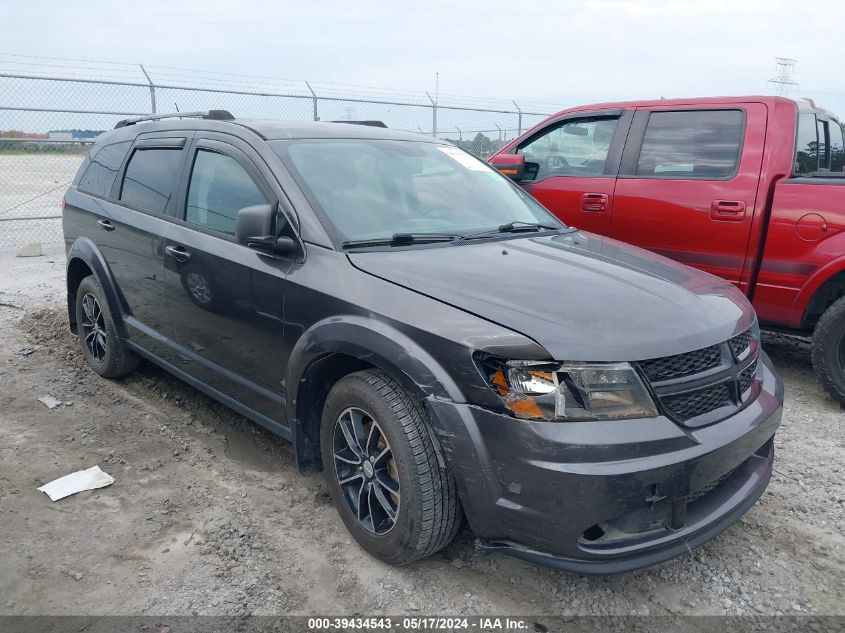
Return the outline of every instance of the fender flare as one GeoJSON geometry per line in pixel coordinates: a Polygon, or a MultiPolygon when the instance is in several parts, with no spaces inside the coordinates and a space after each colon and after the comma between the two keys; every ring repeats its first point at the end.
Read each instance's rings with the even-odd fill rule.
{"type": "Polygon", "coordinates": [[[803,326],[807,318],[807,311],[817,292],[832,278],[836,275],[845,271],[845,254],[829,262],[814,272],[810,278],[802,287],[794,302],[795,307],[800,306],[801,312],[801,322],[803,326]]]}
{"type": "Polygon", "coordinates": [[[89,237],[79,237],[73,243],[67,253],[66,278],[67,299],[69,315],[72,323],[75,319],[75,307],[68,284],[68,272],[74,260],[80,260],[87,265],[99,282],[106,296],[115,325],[119,335],[124,338],[126,334],[123,318],[125,302],[106,260],[99,249],[89,237]]]}
{"type": "Polygon", "coordinates": [[[303,379],[314,364],[333,354],[342,354],[365,361],[387,372],[405,388],[424,399],[429,398],[459,402],[464,401],[461,390],[442,365],[409,336],[386,322],[356,315],[346,315],[322,320],[311,326],[298,340],[291,353],[285,378],[288,393],[287,413],[298,466],[301,472],[315,472],[307,463],[313,461],[320,448],[310,445],[306,435],[305,422],[298,412],[303,379]]]}

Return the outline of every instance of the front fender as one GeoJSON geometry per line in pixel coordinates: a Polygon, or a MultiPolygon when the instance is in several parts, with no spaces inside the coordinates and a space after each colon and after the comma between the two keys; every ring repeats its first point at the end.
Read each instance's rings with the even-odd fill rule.
{"type": "Polygon", "coordinates": [[[124,310],[125,302],[120,292],[108,265],[100,250],[93,241],[86,237],[79,237],[73,242],[67,253],[67,261],[66,274],[68,310],[71,323],[75,322],[75,294],[71,289],[71,282],[70,273],[75,260],[82,261],[92,272],[96,277],[104,291],[118,334],[122,337],[126,336],[125,328],[122,317],[124,310]]]}
{"type": "Polygon", "coordinates": [[[298,386],[310,365],[322,356],[335,353],[345,354],[363,360],[388,372],[411,391],[419,392],[422,397],[431,396],[459,402],[463,399],[461,391],[445,369],[425,350],[405,333],[385,322],[354,315],[346,315],[323,320],[310,327],[299,339],[292,351],[287,370],[285,383],[291,396],[288,400],[290,419],[295,417],[298,386]]]}

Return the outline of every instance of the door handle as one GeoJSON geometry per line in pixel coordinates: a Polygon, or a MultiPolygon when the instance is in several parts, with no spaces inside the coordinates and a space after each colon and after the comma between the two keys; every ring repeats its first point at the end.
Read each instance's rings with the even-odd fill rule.
{"type": "Polygon", "coordinates": [[[582,195],[580,207],[582,211],[597,213],[606,212],[608,200],[609,199],[607,194],[595,193],[586,193],[582,195]]]}
{"type": "Polygon", "coordinates": [[[113,231],[115,228],[113,224],[109,220],[105,219],[102,219],[97,222],[100,226],[102,228],[107,231],[113,231]]]}
{"type": "Polygon", "coordinates": [[[714,200],[711,205],[711,218],[715,220],[740,222],[744,220],[746,208],[746,204],[744,201],[724,200],[714,200]]]}
{"type": "Polygon", "coordinates": [[[191,255],[184,247],[180,246],[165,246],[165,253],[178,261],[183,263],[188,261],[190,259],[191,255]]]}

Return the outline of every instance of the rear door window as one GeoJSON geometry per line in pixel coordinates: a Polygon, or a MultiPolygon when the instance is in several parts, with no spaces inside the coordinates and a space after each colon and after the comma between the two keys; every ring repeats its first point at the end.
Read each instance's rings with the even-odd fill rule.
{"type": "Polygon", "coordinates": [[[698,111],[656,111],[650,113],[636,167],[636,176],[643,178],[723,179],[733,178],[737,170],[742,143],[744,123],[743,113],[738,110],[702,110],[698,111]]]}
{"type": "Polygon", "coordinates": [[[121,190],[120,200],[126,203],[144,210],[163,214],[175,192],[177,178],[181,168],[183,152],[181,148],[138,148],[134,152],[127,166],[121,190]]]}
{"type": "Polygon", "coordinates": [[[818,166],[819,170],[828,171],[830,163],[830,157],[828,151],[829,147],[828,138],[828,122],[817,120],[818,136],[818,166]]]}
{"type": "Polygon", "coordinates": [[[815,114],[806,112],[799,115],[797,131],[795,163],[794,171],[795,175],[800,175],[814,172],[818,170],[819,163],[818,158],[818,131],[815,114]]]}
{"type": "Polygon", "coordinates": [[[193,167],[189,186],[185,219],[189,223],[197,225],[232,236],[235,234],[235,219],[238,211],[245,207],[262,204],[267,202],[258,185],[236,159],[228,155],[200,148],[197,152],[193,167]]]}
{"type": "Polygon", "coordinates": [[[90,161],[79,182],[78,189],[86,193],[104,197],[109,197],[122,162],[131,144],[131,140],[104,146],[91,154],[90,161]]]}
{"type": "Polygon", "coordinates": [[[837,121],[832,120],[829,122],[830,150],[830,160],[831,162],[830,171],[841,173],[845,170],[845,143],[843,143],[843,129],[837,121]]]}

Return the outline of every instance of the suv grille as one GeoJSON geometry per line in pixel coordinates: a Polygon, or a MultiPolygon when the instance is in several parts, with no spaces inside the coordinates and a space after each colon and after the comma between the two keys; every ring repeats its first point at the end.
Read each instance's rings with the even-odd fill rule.
{"type": "Polygon", "coordinates": [[[742,358],[743,353],[748,349],[752,339],[752,333],[750,329],[730,339],[729,344],[736,359],[742,358]]]}
{"type": "Polygon", "coordinates": [[[718,366],[721,361],[721,353],[719,346],[715,345],[688,353],[643,361],[638,363],[648,379],[652,381],[656,381],[679,378],[711,369],[718,366]]]}
{"type": "Polygon", "coordinates": [[[752,386],[754,378],[755,378],[757,369],[757,361],[755,358],[754,362],[741,372],[739,379],[739,393],[743,394],[752,386]]]}
{"type": "Polygon", "coordinates": [[[753,386],[757,370],[757,347],[752,328],[722,343],[682,354],[637,362],[638,367],[650,383],[664,412],[678,423],[691,427],[714,423],[736,412],[753,397],[753,386]]]}
{"type": "Polygon", "coordinates": [[[732,403],[728,387],[724,383],[714,386],[679,395],[662,397],[662,404],[677,418],[684,421],[709,412],[732,403]]]}

